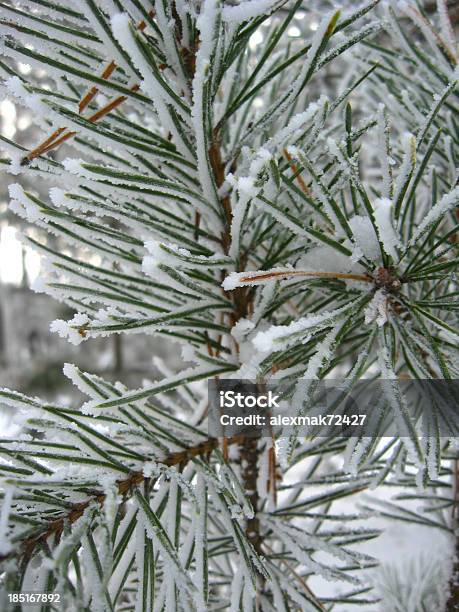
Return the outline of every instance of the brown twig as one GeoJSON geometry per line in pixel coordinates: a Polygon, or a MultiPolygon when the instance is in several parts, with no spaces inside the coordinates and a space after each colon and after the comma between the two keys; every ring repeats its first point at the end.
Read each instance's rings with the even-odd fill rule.
{"type": "Polygon", "coordinates": [[[201,220],[201,215],[199,211],[195,211],[194,233],[194,237],[195,241],[199,241],[199,232],[201,220]]]}
{"type": "MultiPolygon", "coordinates": [[[[52,137],[62,133],[62,132],[68,128],[59,128],[53,135],[26,156],[23,161],[27,160],[28,163],[40,155],[42,155],[56,148],[77,134],[77,131],[69,131],[63,134],[59,137],[53,140],[52,137]]],[[[119,96],[97,111],[87,119],[89,122],[94,123],[105,116],[124,102],[128,98],[125,96],[119,96]]],[[[133,91],[137,91],[140,85],[136,84],[130,88],[133,91]]]]}
{"type": "MultiPolygon", "coordinates": [[[[42,155],[56,148],[61,144],[77,134],[77,131],[70,131],[63,134],[58,138],[44,148],[37,154],[34,156],[42,155]]],[[[32,157],[29,161],[31,161],[32,157]]]]}
{"type": "MultiPolygon", "coordinates": [[[[62,135],[68,128],[58,128],[53,134],[27,154],[21,161],[21,165],[28,165],[33,159],[50,151],[56,148],[77,134],[77,131],[69,131],[62,135]]],[[[126,100],[128,96],[119,96],[91,115],[87,120],[94,123],[116,108],[126,100]]],[[[83,95],[78,104],[79,112],[81,114],[94,98],[100,89],[96,86],[92,86],[87,93],[83,95]]],[[[104,68],[101,74],[101,79],[108,80],[118,65],[112,59],[104,68]]],[[[142,32],[146,28],[146,24],[142,19],[135,28],[142,32]]],[[[134,92],[140,90],[140,84],[134,84],[130,90],[134,92]]],[[[150,17],[154,17],[156,11],[152,10],[149,13],[150,17]]]]}
{"type": "Polygon", "coordinates": [[[268,481],[268,485],[267,490],[271,493],[274,506],[277,506],[277,462],[275,448],[274,436],[272,433],[272,441],[273,445],[269,448],[268,452],[269,470],[268,481]]]}
{"type": "Polygon", "coordinates": [[[284,271],[274,271],[263,273],[262,272],[253,276],[249,275],[240,278],[240,282],[250,284],[266,281],[273,280],[280,278],[286,279],[292,277],[330,278],[331,279],[343,279],[363,281],[369,283],[373,283],[374,281],[370,276],[357,274],[332,272],[320,272],[292,270],[288,270],[284,271]]]}
{"type": "Polygon", "coordinates": [[[293,161],[293,159],[287,149],[282,150],[292,170],[296,176],[296,179],[302,191],[311,198],[311,193],[309,189],[301,175],[302,174],[298,174],[298,169],[297,165],[293,161]]]}
{"type": "Polygon", "coordinates": [[[253,508],[253,517],[246,519],[246,535],[258,553],[262,554],[261,550],[262,540],[258,515],[259,496],[257,484],[258,474],[258,438],[254,437],[245,437],[240,447],[240,455],[242,472],[242,476],[247,496],[253,508]]]}
{"type": "Polygon", "coordinates": [[[36,157],[42,154],[67,128],[62,127],[57,129],[47,138],[39,145],[34,149],[27,154],[21,161],[21,165],[26,165],[36,157]]]}
{"type": "Polygon", "coordinates": [[[214,354],[210,340],[209,334],[207,330],[206,330],[204,334],[206,339],[206,344],[208,353],[210,357],[214,357],[214,354]]]}
{"type": "MultiPolygon", "coordinates": [[[[79,112],[82,113],[83,111],[90,103],[97,94],[99,90],[96,86],[93,86],[81,99],[79,103],[79,112]]],[[[109,78],[117,66],[114,60],[111,60],[105,67],[101,74],[101,78],[105,80],[109,78]]]]}

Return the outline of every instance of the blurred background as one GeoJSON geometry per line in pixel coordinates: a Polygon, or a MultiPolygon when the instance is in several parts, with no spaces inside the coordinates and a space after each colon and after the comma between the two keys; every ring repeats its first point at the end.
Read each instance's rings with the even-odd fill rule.
{"type": "MultiPolygon", "coordinates": [[[[36,293],[31,289],[42,268],[41,256],[21,241],[21,234],[25,231],[40,242],[72,256],[68,248],[59,244],[59,239],[24,222],[9,210],[8,184],[19,181],[24,188],[37,193],[40,198],[47,201],[49,185],[44,182],[31,185],[23,174],[16,177],[1,172],[0,177],[0,385],[34,395],[69,402],[79,393],[62,373],[63,363],[68,362],[112,380],[120,380],[130,387],[139,387],[145,379],[155,378],[158,373],[152,362],[153,354],[164,358],[170,367],[178,365],[180,352],[176,346],[144,335],[117,336],[97,339],[74,346],[48,330],[52,320],[73,318],[73,310],[42,293],[36,293]]],[[[0,134],[31,150],[42,140],[43,134],[32,122],[31,112],[6,99],[0,97],[0,134]]],[[[48,154],[57,160],[76,155],[67,144],[48,154]]],[[[34,70],[34,76],[43,88],[51,87],[44,70],[34,70]]],[[[28,77],[33,69],[28,64],[19,64],[14,67],[21,74],[28,77]]],[[[99,256],[85,254],[86,261],[96,264],[99,256]]]]}

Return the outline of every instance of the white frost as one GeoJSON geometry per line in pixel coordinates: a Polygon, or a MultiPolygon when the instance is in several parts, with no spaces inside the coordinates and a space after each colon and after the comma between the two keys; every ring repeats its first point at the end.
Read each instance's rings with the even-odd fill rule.
{"type": "Polygon", "coordinates": [[[60,188],[56,187],[52,187],[51,189],[50,187],[49,194],[50,198],[54,205],[59,207],[64,206],[68,200],[68,199],[64,190],[60,188]]]}
{"type": "Polygon", "coordinates": [[[86,314],[82,313],[77,313],[70,322],[58,319],[51,322],[50,327],[50,332],[56,332],[62,338],[67,338],[70,343],[76,345],[80,344],[85,339],[83,334],[79,333],[79,328],[88,324],[90,320],[86,314]]]}
{"type": "Polygon", "coordinates": [[[278,0],[242,0],[237,6],[225,6],[222,11],[223,19],[232,24],[236,25],[255,17],[268,13],[274,8],[278,0]]]}
{"type": "Polygon", "coordinates": [[[380,251],[376,234],[373,226],[369,217],[357,215],[348,221],[355,240],[355,246],[369,259],[373,261],[378,261],[380,258],[380,251]]]}
{"type": "Polygon", "coordinates": [[[347,312],[353,306],[353,302],[330,312],[326,311],[316,315],[314,314],[303,317],[293,322],[288,325],[272,326],[268,330],[260,332],[254,337],[253,342],[254,346],[261,352],[267,352],[273,349],[274,343],[279,340],[287,339],[291,336],[299,335],[304,332],[306,334],[313,328],[317,326],[326,326],[347,312]]]}
{"type": "Polygon", "coordinates": [[[231,330],[231,334],[238,342],[242,340],[249,332],[253,330],[255,326],[253,322],[244,318],[240,318],[231,330]]]}
{"type": "Polygon", "coordinates": [[[12,501],[13,497],[13,486],[7,486],[4,491],[4,496],[3,496],[1,512],[0,517],[0,554],[4,555],[9,553],[11,549],[11,546],[7,532],[8,528],[8,523],[9,517],[11,510],[12,501]]]}
{"type": "Polygon", "coordinates": [[[16,183],[8,185],[9,194],[12,199],[9,205],[10,210],[26,220],[32,223],[44,218],[44,216],[38,205],[29,198],[28,198],[21,185],[16,183]]]}
{"type": "Polygon", "coordinates": [[[414,245],[421,235],[434,223],[449,211],[459,204],[459,187],[457,187],[443,196],[440,200],[428,213],[420,224],[410,242],[410,245],[414,245]]]}
{"type": "Polygon", "coordinates": [[[380,198],[375,200],[374,205],[374,212],[375,220],[378,230],[379,237],[385,252],[395,260],[398,258],[396,247],[400,246],[400,240],[392,224],[392,201],[386,198],[380,198]]]}
{"type": "Polygon", "coordinates": [[[381,327],[387,322],[387,295],[383,289],[378,289],[375,293],[371,301],[368,305],[365,310],[365,323],[368,324],[376,320],[377,325],[381,327]]]}

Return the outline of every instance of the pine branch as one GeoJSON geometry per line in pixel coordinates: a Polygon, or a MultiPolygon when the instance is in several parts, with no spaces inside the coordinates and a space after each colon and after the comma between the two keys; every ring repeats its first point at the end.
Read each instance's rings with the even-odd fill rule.
{"type": "Polygon", "coordinates": [[[457,378],[457,204],[457,54],[446,3],[438,1],[438,19],[405,3],[382,10],[374,0],[338,13],[331,3],[274,0],[194,3],[162,0],[151,9],[137,0],[118,1],[115,15],[105,1],[85,0],[78,12],[70,1],[24,0],[21,7],[2,5],[0,70],[6,95],[32,112],[44,138],[31,152],[1,136],[6,155],[1,168],[20,178],[9,186],[11,210],[38,231],[26,240],[48,263],[36,287],[76,311],[72,319],[53,321],[51,329],[74,344],[114,334],[148,334],[180,344],[189,367],[178,373],[156,359],[159,378],[133,391],[67,364],[63,372],[89,399],[78,409],[50,404],[5,389],[0,395],[27,429],[41,434],[0,441],[0,474],[5,477],[0,518],[4,592],[17,592],[46,579],[49,591],[56,587],[69,607],[154,609],[311,610],[374,604],[359,576],[376,562],[353,548],[378,534],[339,510],[339,502],[373,487],[402,486],[406,500],[424,500],[426,513],[383,500],[382,515],[452,533],[440,510],[448,508],[447,462],[454,458],[441,427],[454,439],[458,431],[442,403],[433,399],[426,438],[418,436],[424,421],[404,390],[404,382],[425,379],[442,384],[457,378]],[[362,379],[386,380],[361,436],[350,438],[285,431],[284,439],[210,438],[206,429],[210,408],[202,382],[228,377],[282,385],[295,416],[312,416],[319,407],[320,384],[340,372],[343,378],[332,408],[339,413],[362,379]],[[336,598],[308,588],[310,575],[352,584],[336,598]],[[66,142],[82,159],[50,156],[66,142]],[[36,79],[36,69],[46,68],[49,86],[36,79]],[[332,467],[329,458],[342,456],[344,469],[332,467]],[[42,190],[43,178],[50,182],[49,196],[42,190]],[[31,73],[15,67],[29,61],[31,73]]]}
{"type": "MultiPolygon", "coordinates": [[[[71,511],[54,518],[48,523],[21,542],[17,549],[6,555],[0,555],[1,562],[17,556],[30,559],[35,549],[54,535],[58,541],[65,528],[78,520],[91,505],[96,504],[101,508],[106,500],[106,494],[95,490],[85,501],[74,504],[71,511]]],[[[166,457],[156,459],[159,464],[169,467],[180,466],[182,470],[186,464],[196,458],[210,455],[218,447],[219,441],[214,438],[210,438],[200,443],[182,450],[169,453],[166,457]]],[[[115,482],[123,503],[134,494],[135,490],[150,477],[145,476],[143,472],[134,472],[126,478],[115,482]]],[[[241,437],[226,438],[226,443],[230,445],[240,443],[241,437]]]]}

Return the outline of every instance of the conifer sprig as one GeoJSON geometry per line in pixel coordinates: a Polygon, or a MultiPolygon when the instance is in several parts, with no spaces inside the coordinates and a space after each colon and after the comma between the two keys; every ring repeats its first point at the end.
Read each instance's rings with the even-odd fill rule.
{"type": "Polygon", "coordinates": [[[177,373],[160,364],[163,377],[132,390],[66,364],[64,372],[89,400],[78,408],[49,403],[8,390],[0,391],[0,402],[12,407],[25,432],[16,440],[0,440],[2,609],[8,610],[8,591],[58,591],[69,610],[297,610],[368,609],[378,601],[369,580],[376,561],[358,550],[358,544],[376,538],[379,531],[362,523],[364,514],[342,512],[339,500],[359,498],[374,487],[404,486],[404,502],[427,498],[433,509],[421,514],[388,501],[383,503],[386,515],[454,533],[450,517],[432,518],[449,506],[451,469],[457,428],[435,403],[427,438],[420,435],[421,415],[411,419],[401,381],[423,379],[441,381],[457,379],[457,203],[457,50],[444,2],[433,20],[406,2],[397,11],[374,0],[343,11],[283,0],[227,1],[21,0],[18,6],[0,3],[2,88],[11,99],[31,110],[43,137],[29,151],[2,136],[3,170],[16,177],[9,186],[12,210],[42,232],[25,238],[47,261],[46,272],[34,285],[76,311],[69,321],[54,320],[50,329],[75,344],[119,333],[151,334],[182,346],[185,367],[177,373]],[[284,383],[297,415],[313,412],[321,379],[343,379],[338,404],[364,379],[382,379],[387,383],[371,416],[372,436],[300,436],[297,430],[279,439],[209,438],[206,381],[225,378],[284,383]],[[310,577],[347,583],[336,596],[311,587],[310,577]],[[46,190],[20,186],[23,175],[50,185],[46,190]],[[35,69],[45,70],[51,86],[43,87],[35,78],[35,69]],[[27,63],[34,69],[26,79],[17,63],[27,63]],[[421,36],[431,54],[413,41],[421,36]],[[342,468],[331,461],[339,454],[344,459],[342,468]]]}

